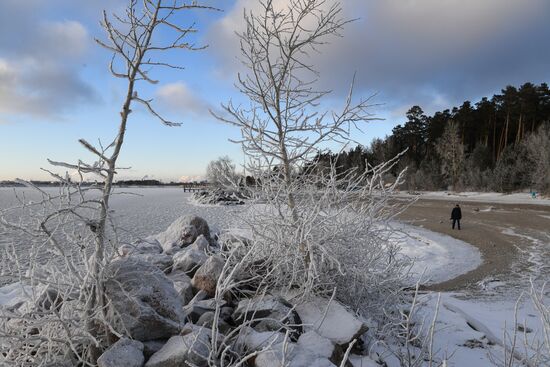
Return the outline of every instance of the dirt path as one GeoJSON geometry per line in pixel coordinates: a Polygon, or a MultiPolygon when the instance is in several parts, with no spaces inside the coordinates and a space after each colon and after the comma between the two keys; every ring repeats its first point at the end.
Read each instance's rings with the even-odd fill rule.
{"type": "Polygon", "coordinates": [[[482,254],[483,262],[478,268],[451,280],[429,287],[434,290],[451,291],[471,289],[479,289],[482,283],[490,279],[509,282],[517,282],[532,277],[550,280],[550,207],[546,206],[464,202],[460,203],[463,215],[462,230],[452,230],[449,218],[451,210],[456,203],[455,201],[420,199],[404,212],[399,219],[411,224],[423,227],[433,231],[446,234],[476,246],[482,254]]]}

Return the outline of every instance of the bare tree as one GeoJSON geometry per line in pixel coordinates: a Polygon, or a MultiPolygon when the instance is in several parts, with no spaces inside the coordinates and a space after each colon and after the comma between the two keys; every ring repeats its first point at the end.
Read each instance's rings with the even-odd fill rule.
{"type": "Polygon", "coordinates": [[[232,161],[228,156],[224,156],[210,162],[209,163],[206,170],[206,176],[208,181],[213,184],[221,188],[229,186],[235,186],[238,180],[238,176],[236,172],[235,165],[232,161]]]}
{"type": "Polygon", "coordinates": [[[141,105],[167,127],[180,125],[166,119],[154,109],[151,99],[146,98],[138,91],[141,83],[157,84],[150,71],[155,68],[183,69],[179,66],[158,58],[159,54],[171,50],[199,50],[204,47],[195,46],[190,36],[197,31],[194,24],[180,25],[183,13],[196,9],[215,9],[195,1],[191,3],[177,0],[130,0],[123,14],[108,15],[104,10],[101,24],[107,33],[107,40],[95,40],[113,54],[109,67],[113,76],[125,80],[127,88],[122,104],[117,136],[109,143],[94,145],[83,139],[78,140],[84,148],[95,156],[96,160],[90,164],[80,161],[75,164],[48,160],[53,166],[65,168],[76,174],[77,180],[48,171],[61,185],[58,194],[53,195],[36,187],[39,199],[29,203],[26,198],[20,198],[21,206],[1,211],[1,223],[9,230],[20,230],[36,242],[28,255],[31,261],[29,270],[20,264],[16,250],[4,255],[12,260],[4,264],[3,274],[10,274],[30,286],[31,299],[36,301],[40,294],[36,288],[39,283],[54,287],[57,295],[49,304],[58,299],[74,299],[72,311],[64,314],[54,307],[44,307],[40,304],[30,312],[9,311],[9,315],[2,315],[3,322],[21,321],[29,329],[36,328],[41,331],[37,334],[14,333],[14,329],[3,324],[1,336],[13,341],[5,355],[6,361],[18,365],[40,365],[60,354],[71,352],[82,364],[93,365],[102,349],[110,343],[109,336],[114,333],[105,314],[108,301],[103,293],[104,270],[119,245],[115,227],[110,215],[110,200],[113,194],[114,176],[123,168],[117,165],[121,152],[130,115],[136,104],[141,105]],[[13,212],[24,212],[38,224],[34,228],[13,220],[13,212]],[[89,187],[82,185],[85,178],[93,175],[103,180],[99,185],[89,187]],[[33,257],[38,255],[45,250],[55,261],[39,261],[33,257]],[[156,39],[160,31],[170,40],[166,44],[156,39]]]}
{"type": "Polygon", "coordinates": [[[364,173],[352,171],[337,175],[334,161],[327,170],[307,170],[327,143],[347,144],[351,139],[350,134],[373,118],[369,112],[369,99],[353,100],[353,83],[340,111],[320,110],[321,101],[331,92],[315,89],[319,74],[312,63],[314,55],[330,40],[338,37],[349,20],[343,18],[341,3],[323,0],[291,0],[283,5],[269,0],[260,0],[258,11],[244,11],[246,30],[240,34],[242,61],[247,71],[238,75],[237,89],[251,102],[247,107],[230,102],[222,106],[225,113],[216,117],[241,129],[242,137],[239,141],[247,158],[246,169],[257,181],[255,197],[265,204],[245,218],[251,227],[258,251],[256,261],[276,253],[283,261],[270,273],[278,287],[300,287],[308,294],[315,291],[332,291],[334,286],[339,287],[339,297],[356,305],[375,293],[395,288],[401,263],[396,258],[397,249],[383,239],[389,221],[400,209],[399,205],[390,205],[389,200],[393,189],[403,181],[401,175],[393,182],[384,182],[384,177],[395,164],[397,159],[367,169],[364,173]],[[359,290],[356,286],[361,282],[369,285],[359,290]]]}

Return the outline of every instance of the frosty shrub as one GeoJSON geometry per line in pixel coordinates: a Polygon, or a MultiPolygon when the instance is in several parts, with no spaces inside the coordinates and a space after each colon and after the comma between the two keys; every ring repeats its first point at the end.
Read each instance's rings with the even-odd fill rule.
{"type": "Polygon", "coordinates": [[[236,166],[228,156],[224,156],[210,162],[209,163],[206,170],[206,177],[208,182],[220,188],[229,187],[235,186],[238,181],[238,176],[236,172],[236,166]]]}
{"type": "Polygon", "coordinates": [[[231,102],[223,106],[224,113],[215,115],[220,119],[239,128],[242,133],[241,144],[247,158],[246,170],[257,182],[253,195],[257,203],[245,219],[251,229],[255,252],[249,255],[250,264],[260,264],[263,279],[276,289],[297,289],[306,296],[316,293],[330,293],[336,288],[338,298],[349,305],[374,309],[386,300],[387,294],[397,294],[403,263],[396,257],[397,249],[387,238],[389,221],[404,205],[391,200],[393,189],[402,182],[402,173],[390,183],[383,179],[397,163],[397,158],[359,172],[352,169],[337,174],[335,161],[323,169],[310,169],[326,144],[335,142],[344,145],[351,140],[350,133],[372,119],[368,111],[369,99],[353,100],[353,83],[340,111],[320,110],[323,99],[330,92],[315,89],[318,74],[309,55],[319,52],[324,44],[337,37],[349,21],[341,17],[342,9],[339,3],[320,0],[291,0],[285,4],[263,0],[258,5],[244,14],[245,30],[240,35],[242,61],[247,71],[238,77],[238,89],[249,101],[249,106],[235,105],[231,102]]]}

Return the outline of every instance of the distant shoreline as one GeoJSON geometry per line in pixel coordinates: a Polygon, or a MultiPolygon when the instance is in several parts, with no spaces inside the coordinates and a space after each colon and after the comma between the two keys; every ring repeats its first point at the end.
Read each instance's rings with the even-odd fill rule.
{"type": "MultiPolygon", "coordinates": [[[[148,187],[179,187],[183,188],[196,187],[205,187],[210,185],[206,182],[176,183],[177,182],[164,183],[154,180],[143,182],[144,181],[124,180],[113,183],[115,187],[139,187],[143,188],[148,187]]],[[[0,188],[8,188],[29,187],[23,183],[15,181],[2,181],[0,184],[0,188]]],[[[36,181],[28,181],[33,185],[37,187],[58,187],[63,186],[58,182],[36,181]]],[[[81,186],[85,187],[94,186],[101,186],[102,182],[82,182],[81,186]]]]}

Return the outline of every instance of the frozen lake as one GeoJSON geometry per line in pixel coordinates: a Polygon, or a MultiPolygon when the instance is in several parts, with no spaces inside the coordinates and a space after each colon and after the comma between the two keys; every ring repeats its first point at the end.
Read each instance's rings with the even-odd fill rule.
{"type": "MultiPolygon", "coordinates": [[[[174,220],[183,215],[192,214],[203,217],[214,231],[235,226],[238,221],[238,213],[242,211],[244,207],[209,206],[195,205],[190,202],[191,194],[184,191],[180,188],[166,188],[154,187],[152,188],[117,188],[115,192],[125,192],[132,193],[132,195],[114,195],[111,200],[111,208],[114,212],[113,217],[120,228],[119,235],[122,241],[131,241],[141,237],[145,237],[165,230],[174,220]]],[[[0,208],[5,209],[16,205],[17,201],[13,188],[0,188],[0,208]]],[[[13,244],[22,251],[28,246],[27,241],[20,237],[9,236],[0,231],[0,247],[13,244]]],[[[35,200],[39,197],[32,189],[22,188],[16,188],[18,195],[25,195],[26,201],[35,200]]],[[[48,193],[55,194],[58,189],[54,188],[44,188],[48,193]]]]}

